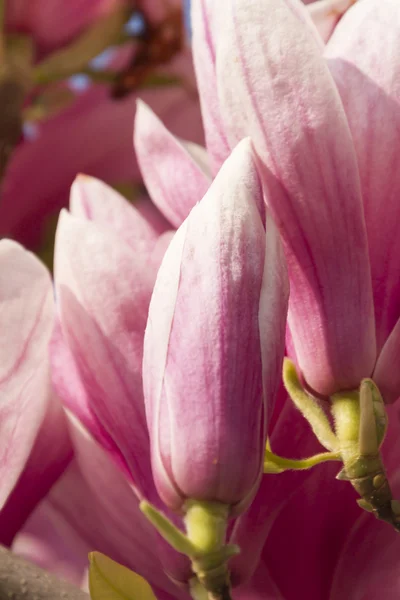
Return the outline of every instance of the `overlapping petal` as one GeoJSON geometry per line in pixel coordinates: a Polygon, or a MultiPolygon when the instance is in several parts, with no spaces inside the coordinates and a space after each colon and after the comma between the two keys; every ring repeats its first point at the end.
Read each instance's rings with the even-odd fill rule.
{"type": "Polygon", "coordinates": [[[0,489],[0,538],[3,543],[9,543],[34,506],[48,490],[63,470],[70,458],[71,450],[61,409],[51,389],[49,370],[48,346],[53,325],[53,297],[50,277],[44,266],[31,254],[14,242],[3,240],[0,244],[0,318],[2,342],[0,346],[0,436],[2,441],[0,447],[0,474],[2,483],[0,489]]]}
{"type": "Polygon", "coordinates": [[[196,161],[196,150],[192,147],[187,147],[171,134],[151,110],[142,102],[138,102],[135,122],[134,137],[136,154],[143,178],[152,200],[174,227],[178,227],[187,216],[192,208],[205,195],[210,183],[210,177],[204,166],[204,161],[196,161]]]}
{"type": "Polygon", "coordinates": [[[144,413],[141,378],[142,346],[148,306],[155,275],[152,269],[136,257],[131,247],[115,234],[99,227],[94,223],[82,220],[62,212],[57,231],[55,266],[56,291],[62,330],[84,383],[85,390],[91,397],[95,414],[116,443],[136,480],[139,489],[145,491],[151,478],[149,474],[148,439],[144,413]]]}
{"type": "Polygon", "coordinates": [[[192,5],[193,40],[194,62],[197,79],[201,84],[199,88],[202,115],[206,138],[207,146],[210,151],[213,172],[216,173],[230,153],[230,147],[223,125],[217,90],[215,35],[213,29],[216,25],[213,16],[213,0],[195,0],[192,5]]]}
{"type": "Polygon", "coordinates": [[[367,0],[358,3],[343,17],[326,49],[326,55],[330,69],[340,92],[356,149],[359,166],[369,245],[376,322],[378,351],[382,347],[400,315],[398,298],[400,293],[400,239],[398,233],[398,223],[400,219],[400,173],[398,167],[398,158],[400,146],[400,4],[395,0],[367,0]]]}
{"type": "Polygon", "coordinates": [[[316,0],[307,7],[309,13],[323,41],[327,43],[340,20],[346,12],[357,0],[316,0]]]}

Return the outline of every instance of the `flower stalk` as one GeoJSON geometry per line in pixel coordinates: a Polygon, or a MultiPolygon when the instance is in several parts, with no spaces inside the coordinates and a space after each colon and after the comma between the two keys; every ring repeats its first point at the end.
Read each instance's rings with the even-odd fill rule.
{"type": "Polygon", "coordinates": [[[238,546],[226,543],[226,530],[230,507],[218,502],[188,500],[183,507],[185,514],[186,535],[181,531],[168,519],[154,507],[145,501],[141,503],[140,507],[143,513],[167,542],[177,551],[187,556],[191,561],[192,569],[196,576],[190,583],[192,597],[196,600],[204,598],[211,600],[231,600],[228,560],[239,552],[238,546]]]}
{"type": "Polygon", "coordinates": [[[391,524],[396,530],[400,532],[400,514],[399,503],[393,499],[380,452],[387,428],[387,415],[382,397],[375,383],[370,379],[363,379],[358,389],[333,394],[330,398],[330,407],[334,422],[334,431],[325,412],[314,397],[304,389],[297,375],[295,365],[289,360],[285,358],[283,372],[284,384],[293,402],[310,424],[315,435],[319,441],[328,451],[306,459],[298,460],[285,459],[272,453],[270,447],[265,448],[264,473],[279,473],[289,469],[307,469],[326,461],[341,460],[343,467],[336,479],[349,481],[361,497],[357,502],[361,508],[372,513],[379,519],[391,524]]]}

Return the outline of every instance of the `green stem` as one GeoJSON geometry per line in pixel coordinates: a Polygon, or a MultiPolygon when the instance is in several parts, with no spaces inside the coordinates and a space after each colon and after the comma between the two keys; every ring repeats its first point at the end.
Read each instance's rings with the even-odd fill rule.
{"type": "Polygon", "coordinates": [[[341,461],[341,456],[340,452],[329,452],[317,454],[308,458],[302,459],[290,459],[284,458],[267,450],[265,451],[264,468],[264,472],[270,472],[271,467],[271,463],[278,468],[275,472],[282,472],[286,470],[307,470],[319,464],[330,461],[341,461]]]}

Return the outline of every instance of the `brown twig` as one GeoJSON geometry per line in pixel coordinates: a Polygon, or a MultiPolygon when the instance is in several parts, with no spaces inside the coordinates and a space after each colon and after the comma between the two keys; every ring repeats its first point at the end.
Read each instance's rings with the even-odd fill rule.
{"type": "Polygon", "coordinates": [[[90,600],[89,595],[70,584],[59,579],[36,566],[22,559],[0,545],[0,600],[90,600]]]}

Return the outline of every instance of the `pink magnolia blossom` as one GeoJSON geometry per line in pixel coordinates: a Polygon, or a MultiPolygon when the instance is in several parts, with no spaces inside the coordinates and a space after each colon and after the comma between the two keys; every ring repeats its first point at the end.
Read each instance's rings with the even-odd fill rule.
{"type": "Polygon", "coordinates": [[[153,474],[160,495],[169,508],[179,509],[187,498],[215,501],[231,506],[233,511],[243,510],[253,497],[261,477],[266,439],[267,404],[272,406],[280,375],[283,354],[287,291],[284,265],[279,237],[269,216],[267,220],[267,238],[259,210],[261,189],[248,140],[244,140],[232,153],[207,193],[178,230],[168,248],[159,271],[150,306],[144,346],[143,374],[147,417],[151,442],[153,474]]]}
{"type": "Polygon", "coordinates": [[[307,19],[298,19],[299,2],[295,13],[289,8],[297,2],[223,1],[215,5],[199,0],[195,6],[194,51],[208,145],[215,171],[232,146],[245,135],[251,135],[259,159],[266,195],[284,240],[291,284],[289,315],[290,342],[307,383],[318,393],[328,395],[337,390],[356,387],[362,378],[374,375],[388,403],[400,394],[397,376],[390,367],[398,352],[397,295],[399,265],[392,241],[396,210],[396,175],[387,156],[384,161],[382,147],[395,153],[397,129],[391,124],[398,117],[398,66],[394,49],[397,43],[398,2],[367,0],[354,4],[341,19],[323,55],[315,42],[307,19]],[[364,50],[365,30],[374,42],[373,51],[364,50]],[[388,54],[380,63],[376,59],[376,48],[388,54]],[[218,27],[219,18],[224,20],[224,27],[218,27]],[[387,44],[388,35],[393,37],[393,44],[387,44]]]}

